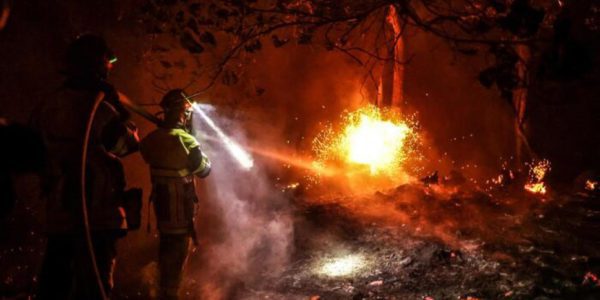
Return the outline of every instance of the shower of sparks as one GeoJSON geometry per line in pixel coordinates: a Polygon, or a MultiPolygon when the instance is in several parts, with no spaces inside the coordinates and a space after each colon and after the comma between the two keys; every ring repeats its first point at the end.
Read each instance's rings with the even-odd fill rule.
{"type": "Polygon", "coordinates": [[[252,158],[249,153],[244,150],[241,146],[229,138],[214,122],[201,108],[198,104],[194,104],[193,107],[194,109],[203,119],[215,132],[225,146],[227,150],[232,156],[243,168],[247,170],[253,167],[254,163],[252,158]]]}
{"type": "Polygon", "coordinates": [[[347,166],[355,166],[360,165],[368,167],[371,175],[385,174],[392,175],[396,174],[412,149],[409,139],[416,137],[415,131],[410,123],[389,111],[380,109],[374,106],[370,105],[344,115],[343,128],[339,131],[329,127],[322,131],[313,141],[313,149],[317,158],[314,163],[315,167],[322,167],[327,166],[328,162],[341,162],[347,166]]]}
{"type": "Polygon", "coordinates": [[[354,124],[346,128],[344,138],[344,142],[348,152],[347,155],[348,160],[356,163],[369,165],[372,173],[374,173],[385,168],[394,162],[397,154],[402,148],[404,139],[410,130],[406,124],[395,124],[390,121],[383,121],[361,113],[358,124],[354,124]]]}
{"type": "Polygon", "coordinates": [[[547,174],[551,169],[551,165],[549,160],[545,159],[531,166],[529,173],[529,182],[523,187],[529,192],[535,194],[539,194],[544,195],[547,191],[546,185],[543,180],[547,174]]]}
{"type": "Polygon", "coordinates": [[[328,259],[320,265],[317,271],[318,274],[327,276],[332,277],[337,277],[350,275],[363,268],[366,264],[364,257],[362,255],[352,254],[354,255],[349,255],[337,257],[332,259],[328,259]]]}

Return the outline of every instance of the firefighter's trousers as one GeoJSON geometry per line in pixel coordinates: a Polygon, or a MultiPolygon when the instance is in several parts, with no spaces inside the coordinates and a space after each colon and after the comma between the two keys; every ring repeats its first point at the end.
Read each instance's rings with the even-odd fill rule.
{"type": "Polygon", "coordinates": [[[190,244],[190,233],[174,234],[170,234],[160,233],[159,260],[160,284],[160,300],[167,300],[178,299],[178,292],[182,277],[183,267],[187,258],[190,244]]]}

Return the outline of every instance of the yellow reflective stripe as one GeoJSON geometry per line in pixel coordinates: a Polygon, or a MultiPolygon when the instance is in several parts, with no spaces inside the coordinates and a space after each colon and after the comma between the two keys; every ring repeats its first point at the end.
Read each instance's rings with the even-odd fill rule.
{"type": "Polygon", "coordinates": [[[206,173],[210,170],[211,166],[210,162],[207,157],[203,154],[202,153],[202,157],[201,162],[197,168],[190,173],[197,175],[204,177],[208,174],[204,174],[206,173]]]}
{"type": "Polygon", "coordinates": [[[190,173],[196,174],[194,173],[198,173],[204,170],[206,167],[207,166],[206,161],[203,157],[201,161],[201,162],[197,168],[193,171],[190,173]]]}
{"type": "Polygon", "coordinates": [[[151,168],[151,174],[152,176],[165,177],[183,177],[188,176],[192,174],[188,169],[173,170],[169,169],[165,169],[151,168]]]}

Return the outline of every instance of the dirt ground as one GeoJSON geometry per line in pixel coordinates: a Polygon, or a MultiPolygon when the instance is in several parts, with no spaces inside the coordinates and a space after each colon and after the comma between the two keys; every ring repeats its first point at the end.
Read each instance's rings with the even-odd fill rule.
{"type": "Polygon", "coordinates": [[[242,289],[235,299],[307,299],[314,296],[323,299],[600,299],[600,284],[596,276],[600,270],[600,255],[598,233],[600,229],[600,202],[597,194],[589,193],[552,194],[542,198],[520,194],[517,198],[506,196],[514,191],[498,191],[494,194],[468,193],[455,192],[441,196],[434,187],[416,186],[402,186],[397,189],[360,198],[329,199],[326,204],[305,204],[298,212],[296,228],[296,252],[292,264],[281,276],[269,279],[269,274],[260,274],[261,279],[242,289]],[[356,268],[340,276],[330,276],[323,270],[336,259],[349,260],[356,264],[356,268]]]}
{"type": "MultiPolygon", "coordinates": [[[[575,190],[551,191],[545,196],[532,195],[510,187],[484,192],[445,185],[428,185],[417,183],[365,195],[311,199],[299,194],[289,194],[294,210],[293,250],[290,261],[281,272],[257,271],[227,283],[225,299],[521,299],[600,299],[600,238],[600,194],[596,191],[575,190]]],[[[12,244],[4,243],[1,255],[2,292],[11,299],[25,299],[34,292],[36,281],[36,267],[43,254],[43,238],[37,230],[21,231],[4,231],[4,241],[13,240],[12,244]]],[[[126,286],[117,282],[114,299],[148,299],[153,292],[140,281],[126,286]]],[[[198,282],[187,278],[182,289],[182,299],[203,299],[199,292],[202,288],[198,282]]],[[[26,211],[14,217],[21,222],[31,214],[26,211]]]]}

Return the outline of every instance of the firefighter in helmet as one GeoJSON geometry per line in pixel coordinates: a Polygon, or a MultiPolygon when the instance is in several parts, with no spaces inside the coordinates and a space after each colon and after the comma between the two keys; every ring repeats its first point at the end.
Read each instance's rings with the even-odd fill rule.
{"type": "Polygon", "coordinates": [[[195,239],[194,222],[194,215],[197,199],[194,182],[194,176],[202,178],[208,176],[211,168],[210,162],[206,156],[201,150],[198,142],[194,136],[190,134],[190,123],[192,111],[191,103],[185,98],[183,89],[176,89],[168,92],[163,98],[160,105],[164,112],[164,120],[161,126],[142,140],[140,150],[144,159],[150,166],[152,185],[151,203],[153,201],[160,238],[159,253],[160,293],[160,299],[176,299],[182,275],[182,269],[188,253],[190,238],[195,239]]]}
{"type": "Polygon", "coordinates": [[[116,241],[125,235],[133,214],[125,215],[128,199],[141,205],[141,189],[125,191],[125,180],[123,166],[119,158],[138,150],[139,144],[137,130],[129,118],[129,114],[120,103],[118,93],[114,87],[106,81],[115,59],[104,39],[96,35],[86,34],[77,38],[68,48],[64,73],[66,77],[64,84],[52,94],[48,95],[32,115],[32,126],[38,130],[47,149],[48,161],[45,179],[47,188],[46,218],[48,239],[39,284],[38,299],[100,299],[110,296],[116,253],[116,241]],[[86,240],[86,227],[91,234],[91,247],[86,240]],[[82,212],[85,198],[88,218],[82,212]],[[83,184],[81,174],[86,169],[86,176],[83,184]],[[87,195],[81,195],[84,183],[87,195]],[[84,160],[83,150],[88,149],[84,160]]]}

